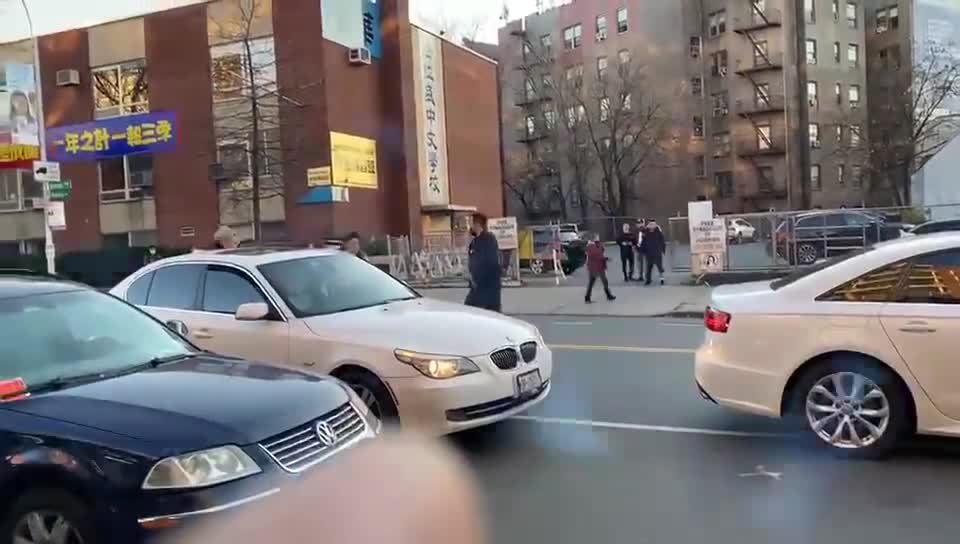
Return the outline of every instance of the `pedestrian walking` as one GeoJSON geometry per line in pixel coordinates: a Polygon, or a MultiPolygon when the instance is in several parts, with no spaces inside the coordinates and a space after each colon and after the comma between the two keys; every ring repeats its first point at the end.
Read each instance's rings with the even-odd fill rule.
{"type": "Polygon", "coordinates": [[[646,266],[645,271],[646,278],[645,285],[650,285],[652,281],[652,271],[655,266],[659,272],[660,282],[661,286],[665,283],[663,275],[664,271],[662,263],[662,259],[666,249],[665,238],[661,229],[653,219],[647,222],[641,247],[641,252],[644,256],[646,266]]]}
{"type": "Polygon", "coordinates": [[[343,242],[343,250],[363,260],[368,260],[367,255],[362,250],[360,244],[360,236],[356,231],[349,233],[343,242]]]}
{"type": "Polygon", "coordinates": [[[609,288],[609,284],[606,273],[608,259],[604,254],[604,248],[603,244],[600,240],[599,236],[595,236],[594,241],[589,244],[586,249],[587,266],[589,275],[588,285],[585,297],[585,303],[591,303],[592,290],[598,278],[603,286],[607,300],[612,301],[616,299],[609,288]]]}
{"type": "Polygon", "coordinates": [[[470,275],[470,290],[465,301],[466,305],[485,309],[496,312],[501,312],[501,270],[499,258],[499,248],[495,236],[487,230],[487,217],[482,214],[474,214],[470,232],[474,237],[469,246],[468,266],[470,275]]]}
{"type": "Polygon", "coordinates": [[[628,282],[634,279],[635,263],[634,248],[636,244],[636,238],[629,223],[622,224],[622,231],[617,241],[620,251],[620,256],[624,281],[628,282]]]}
{"type": "Polygon", "coordinates": [[[235,230],[225,225],[221,225],[214,234],[214,245],[216,249],[233,249],[239,247],[239,238],[235,230]]]}
{"type": "Polygon", "coordinates": [[[644,256],[641,250],[643,237],[647,220],[643,218],[638,219],[636,224],[635,249],[637,264],[636,268],[637,270],[638,282],[643,282],[645,278],[644,270],[645,262],[644,256]]]}

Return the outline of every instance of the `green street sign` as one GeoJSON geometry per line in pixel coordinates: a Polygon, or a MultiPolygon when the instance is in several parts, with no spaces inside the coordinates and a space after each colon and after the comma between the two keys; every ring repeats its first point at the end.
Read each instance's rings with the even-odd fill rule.
{"type": "Polygon", "coordinates": [[[66,201],[70,196],[72,189],[72,182],[69,180],[63,180],[59,181],[54,181],[48,182],[49,198],[52,201],[66,201]]]}

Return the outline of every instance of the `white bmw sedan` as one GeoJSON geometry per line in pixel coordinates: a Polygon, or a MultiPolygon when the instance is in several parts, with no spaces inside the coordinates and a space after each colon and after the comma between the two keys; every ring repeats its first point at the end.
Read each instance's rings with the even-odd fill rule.
{"type": "Polygon", "coordinates": [[[825,444],[842,453],[858,457],[878,457],[890,451],[898,442],[914,433],[960,436],[960,368],[957,351],[960,346],[960,233],[943,233],[882,243],[858,253],[827,261],[780,280],[715,288],[705,316],[706,338],[696,355],[695,376],[702,396],[721,405],[765,416],[797,419],[825,444]]]}
{"type": "Polygon", "coordinates": [[[348,383],[380,418],[430,433],[443,434],[492,423],[522,412],[543,401],[551,389],[552,355],[536,326],[495,313],[424,298],[400,281],[362,260],[336,249],[296,250],[276,248],[244,248],[188,254],[151,263],[117,285],[110,293],[140,307],[178,331],[199,346],[210,351],[334,376],[348,383]]]}

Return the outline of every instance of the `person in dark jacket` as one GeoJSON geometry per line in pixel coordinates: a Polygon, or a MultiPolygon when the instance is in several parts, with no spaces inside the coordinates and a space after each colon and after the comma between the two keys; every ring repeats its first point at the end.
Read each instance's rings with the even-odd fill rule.
{"type": "Polygon", "coordinates": [[[487,217],[482,214],[474,214],[471,232],[474,237],[469,246],[469,257],[468,264],[470,276],[470,290],[465,301],[466,305],[485,309],[497,312],[501,312],[501,272],[498,243],[494,235],[487,230],[487,217]]]}
{"type": "Polygon", "coordinates": [[[627,282],[633,280],[635,267],[634,247],[636,244],[636,236],[633,234],[631,225],[625,222],[622,226],[622,231],[617,241],[620,251],[620,256],[624,281],[627,282]]]}
{"type": "Polygon", "coordinates": [[[361,249],[359,232],[350,232],[345,239],[343,243],[343,250],[363,260],[368,260],[367,256],[361,249]]]}
{"type": "Polygon", "coordinates": [[[665,238],[662,231],[655,221],[651,220],[647,224],[647,228],[643,235],[641,246],[641,252],[644,257],[646,266],[645,285],[650,285],[652,281],[652,270],[655,265],[660,275],[660,284],[663,285],[664,283],[662,259],[666,249],[665,238]]]}
{"type": "Polygon", "coordinates": [[[592,290],[597,279],[601,280],[606,296],[609,301],[613,301],[617,298],[611,293],[606,273],[608,259],[604,256],[604,247],[598,236],[586,247],[586,254],[587,266],[589,277],[585,300],[586,303],[591,303],[592,290]]]}

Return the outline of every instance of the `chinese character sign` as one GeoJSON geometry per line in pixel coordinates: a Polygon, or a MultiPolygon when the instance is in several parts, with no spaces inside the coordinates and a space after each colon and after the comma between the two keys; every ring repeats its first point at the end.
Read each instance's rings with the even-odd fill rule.
{"type": "Polygon", "coordinates": [[[29,167],[33,160],[39,159],[39,124],[33,65],[8,63],[0,65],[0,168],[16,168],[29,167]]]}
{"type": "Polygon", "coordinates": [[[153,112],[99,120],[89,123],[51,128],[47,132],[47,137],[50,160],[61,162],[70,162],[94,160],[145,152],[160,152],[175,150],[177,128],[176,117],[173,112],[153,112]]]}
{"type": "Polygon", "coordinates": [[[414,26],[413,38],[415,88],[418,140],[418,157],[420,184],[421,206],[449,206],[449,192],[443,73],[442,44],[441,39],[414,26]]]}

